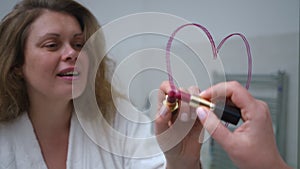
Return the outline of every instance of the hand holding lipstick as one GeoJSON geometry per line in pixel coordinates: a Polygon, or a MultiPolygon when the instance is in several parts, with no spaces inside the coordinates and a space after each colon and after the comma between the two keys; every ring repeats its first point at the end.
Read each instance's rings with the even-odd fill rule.
{"type": "MultiPolygon", "coordinates": [[[[228,99],[241,110],[241,115],[244,123],[232,132],[229,130],[221,123],[219,118],[209,109],[203,106],[199,106],[196,111],[198,118],[191,129],[183,139],[179,141],[176,145],[164,152],[166,157],[168,168],[200,168],[200,150],[201,146],[198,140],[202,127],[209,132],[212,138],[221,145],[238,168],[245,169],[259,169],[274,168],[287,169],[289,168],[280,155],[277,149],[273,130],[272,126],[272,122],[268,106],[263,102],[252,97],[250,93],[242,86],[236,82],[228,82],[226,83],[221,83],[211,87],[200,94],[200,97],[206,100],[210,100],[214,98],[214,96],[220,96],[228,99]]],[[[159,103],[160,107],[156,121],[156,134],[158,137],[158,141],[163,150],[170,141],[165,137],[159,137],[164,133],[170,133],[169,136],[176,135],[176,132],[181,132],[180,128],[173,127],[176,118],[166,107],[159,103]],[[171,129],[171,133],[167,131],[171,129]]],[[[164,82],[160,87],[161,92],[159,95],[159,100],[163,102],[164,94],[171,90],[168,82],[164,82]]],[[[185,103],[181,102],[179,103],[178,116],[181,120],[183,109],[186,110],[189,105],[182,105],[185,103]]],[[[193,109],[189,111],[193,114],[193,109]]],[[[198,94],[190,92],[192,94],[198,94]]]]}

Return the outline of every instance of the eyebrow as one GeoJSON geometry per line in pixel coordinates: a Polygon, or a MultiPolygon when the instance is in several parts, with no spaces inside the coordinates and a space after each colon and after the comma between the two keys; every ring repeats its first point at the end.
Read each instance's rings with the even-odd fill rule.
{"type": "Polygon", "coordinates": [[[82,33],[76,33],[78,34],[74,34],[73,37],[73,38],[80,39],[84,39],[84,34],[82,33]]]}
{"type": "MultiPolygon", "coordinates": [[[[39,37],[38,38],[38,43],[40,43],[44,41],[46,39],[50,37],[52,37],[57,38],[61,36],[60,34],[54,33],[48,33],[39,37]]],[[[77,33],[73,35],[73,38],[82,37],[83,37],[83,33],[77,33]]]]}
{"type": "Polygon", "coordinates": [[[73,36],[74,37],[79,37],[77,36],[82,37],[83,37],[83,33],[78,33],[73,36]]]}
{"type": "Polygon", "coordinates": [[[57,37],[55,38],[60,37],[60,35],[56,33],[48,33],[44,35],[38,37],[38,43],[40,43],[44,41],[46,39],[50,37],[57,37]]]}

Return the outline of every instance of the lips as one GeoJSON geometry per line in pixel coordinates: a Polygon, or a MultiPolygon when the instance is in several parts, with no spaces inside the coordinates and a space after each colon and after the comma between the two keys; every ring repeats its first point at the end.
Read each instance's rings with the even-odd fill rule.
{"type": "Polygon", "coordinates": [[[75,71],[70,71],[72,72],[60,73],[57,75],[60,76],[62,77],[63,76],[79,76],[79,72],[75,71]]]}
{"type": "Polygon", "coordinates": [[[73,67],[68,68],[64,69],[57,74],[57,76],[65,78],[74,78],[79,76],[80,74],[80,72],[73,67]]]}

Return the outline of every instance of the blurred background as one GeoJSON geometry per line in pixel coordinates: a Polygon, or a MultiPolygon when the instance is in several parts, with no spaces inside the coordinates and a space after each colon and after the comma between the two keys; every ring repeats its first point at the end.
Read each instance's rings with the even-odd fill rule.
{"type": "MultiPolygon", "coordinates": [[[[145,12],[159,12],[171,14],[192,22],[198,23],[206,27],[211,33],[218,44],[227,34],[235,32],[243,33],[250,43],[253,60],[253,79],[249,89],[253,95],[268,102],[271,110],[277,142],[281,153],[287,163],[294,168],[299,168],[299,123],[299,4],[299,0],[290,0],[286,1],[276,0],[254,0],[250,1],[244,0],[229,0],[225,1],[219,0],[208,1],[198,0],[189,0],[185,1],[175,0],[153,1],[141,0],[120,1],[114,0],[107,1],[101,0],[77,0],[92,11],[103,26],[121,17],[131,14],[145,12]]],[[[166,73],[160,69],[142,70],[145,63],[158,59],[157,64],[164,63],[164,57],[151,57],[152,52],[144,53],[143,49],[154,48],[164,50],[169,37],[148,34],[128,38],[117,44],[108,53],[122,69],[122,63],[130,56],[135,58],[134,63],[138,65],[140,69],[134,77],[129,79],[119,71],[120,80],[129,83],[128,92],[131,101],[138,109],[143,111],[149,109],[150,99],[148,98],[149,92],[157,88],[162,80],[167,80],[166,73]],[[138,55],[143,55],[143,57],[136,57],[138,55]]],[[[186,64],[188,74],[192,73],[200,89],[204,89],[212,84],[223,80],[224,73],[227,80],[237,80],[244,84],[247,72],[247,57],[244,45],[240,38],[233,38],[227,42],[222,49],[219,56],[221,60],[224,72],[220,72],[217,70],[210,74],[201,60],[184,45],[175,42],[171,51],[178,56],[178,60],[186,64]]],[[[205,168],[220,168],[219,165],[232,167],[224,152],[211,140],[204,144],[202,160],[205,164],[205,168]]],[[[3,18],[12,8],[18,0],[2,0],[0,8],[0,17],[3,18]]],[[[189,36],[189,42],[203,44],[203,39],[195,36],[189,36]]],[[[185,87],[192,84],[178,81],[185,87]]],[[[133,68],[127,65],[125,71],[133,68]]],[[[171,34],[176,27],[170,30],[171,34]]]]}

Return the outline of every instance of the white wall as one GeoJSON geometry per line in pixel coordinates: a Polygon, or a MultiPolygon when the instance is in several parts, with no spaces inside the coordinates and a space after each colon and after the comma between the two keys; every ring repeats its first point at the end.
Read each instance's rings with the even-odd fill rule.
{"type": "MultiPolygon", "coordinates": [[[[186,19],[190,21],[199,23],[207,27],[217,41],[226,35],[232,32],[241,32],[245,34],[249,41],[251,46],[253,58],[253,73],[275,73],[279,70],[285,71],[289,77],[289,84],[287,121],[287,160],[288,164],[296,168],[299,155],[297,152],[297,140],[299,132],[298,128],[299,96],[298,97],[299,86],[299,0],[290,0],[286,1],[278,0],[251,0],[229,0],[225,1],[221,0],[208,1],[194,0],[181,1],[179,0],[151,0],[138,0],[122,1],[112,0],[108,1],[100,0],[80,0],[78,1],[87,6],[97,17],[102,24],[107,24],[113,20],[128,14],[150,11],[170,13],[186,19]]],[[[226,73],[245,73],[244,54],[239,45],[240,41],[232,41],[224,50],[228,53],[221,56],[226,73]],[[240,58],[232,57],[235,55],[244,55],[240,58]]],[[[164,48],[166,39],[159,40],[156,42],[147,37],[142,45],[140,39],[137,43],[132,39],[115,51],[114,56],[120,60],[136,50],[148,47],[157,47],[164,48]],[[117,55],[122,53],[122,57],[117,55]]],[[[0,13],[1,18],[5,15],[17,0],[1,2],[0,13]]],[[[195,39],[190,40],[195,42],[195,39]]]]}

